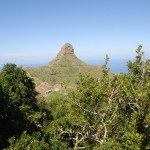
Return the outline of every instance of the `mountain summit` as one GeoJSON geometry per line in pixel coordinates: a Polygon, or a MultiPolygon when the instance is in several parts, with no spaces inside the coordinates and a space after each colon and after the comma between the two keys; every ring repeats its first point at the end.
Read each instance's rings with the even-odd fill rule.
{"type": "Polygon", "coordinates": [[[79,59],[77,57],[74,52],[74,49],[72,45],[68,43],[67,43],[65,44],[64,44],[54,60],[49,63],[49,66],[53,66],[68,67],[82,66],[89,65],[85,63],[79,59]]]}
{"type": "Polygon", "coordinates": [[[74,53],[74,49],[72,45],[68,43],[67,43],[63,45],[60,52],[59,52],[57,56],[58,58],[70,56],[76,57],[74,53]]]}

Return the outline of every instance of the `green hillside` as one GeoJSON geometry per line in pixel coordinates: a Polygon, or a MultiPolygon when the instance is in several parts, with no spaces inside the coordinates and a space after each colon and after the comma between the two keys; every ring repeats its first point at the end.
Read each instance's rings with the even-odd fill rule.
{"type": "Polygon", "coordinates": [[[80,72],[82,73],[86,73],[87,72],[93,75],[94,76],[98,77],[101,75],[102,67],[103,66],[96,66],[87,64],[82,61],[76,57],[73,47],[68,43],[63,46],[55,59],[51,61],[48,65],[40,67],[34,68],[29,67],[24,69],[29,73],[29,75],[35,79],[35,83],[38,85],[43,82],[47,82],[49,85],[53,86],[57,85],[66,84],[72,86],[74,86],[80,72]]]}

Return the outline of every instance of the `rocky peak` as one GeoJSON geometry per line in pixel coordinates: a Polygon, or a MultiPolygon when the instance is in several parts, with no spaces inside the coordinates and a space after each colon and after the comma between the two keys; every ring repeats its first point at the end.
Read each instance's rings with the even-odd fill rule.
{"type": "Polygon", "coordinates": [[[85,65],[85,63],[84,63],[76,57],[75,52],[74,54],[74,49],[72,45],[68,43],[64,44],[61,48],[61,49],[57,55],[58,56],[54,58],[54,60],[49,63],[49,66],[56,66],[67,67],[78,66],[85,65]]]}
{"type": "Polygon", "coordinates": [[[75,56],[74,51],[74,49],[72,45],[68,43],[67,43],[63,45],[60,52],[58,53],[57,57],[62,57],[71,56],[75,56]]]}

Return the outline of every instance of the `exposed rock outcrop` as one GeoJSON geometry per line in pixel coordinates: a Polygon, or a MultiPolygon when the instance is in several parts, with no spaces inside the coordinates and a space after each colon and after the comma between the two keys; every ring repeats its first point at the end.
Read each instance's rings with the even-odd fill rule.
{"type": "Polygon", "coordinates": [[[76,58],[75,54],[74,53],[74,49],[72,45],[68,43],[67,43],[63,45],[60,52],[58,53],[57,57],[61,57],[59,58],[64,57],[68,56],[66,55],[73,56],[76,58]]]}
{"type": "Polygon", "coordinates": [[[47,65],[51,66],[55,65],[54,66],[66,67],[77,66],[82,66],[89,65],[85,63],[79,59],[77,57],[74,52],[74,49],[72,45],[68,43],[64,44],[58,54],[53,61],[52,61],[47,65]]]}
{"type": "Polygon", "coordinates": [[[57,87],[51,86],[46,82],[42,82],[41,84],[36,87],[37,92],[39,92],[42,96],[46,97],[52,93],[55,92],[62,90],[63,89],[61,89],[57,87]]]}

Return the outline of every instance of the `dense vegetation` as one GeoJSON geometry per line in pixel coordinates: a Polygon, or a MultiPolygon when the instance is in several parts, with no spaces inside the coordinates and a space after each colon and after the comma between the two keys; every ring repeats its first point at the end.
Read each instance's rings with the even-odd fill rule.
{"type": "Polygon", "coordinates": [[[32,149],[39,150],[67,150],[71,149],[102,150],[139,150],[150,149],[150,71],[150,60],[144,60],[143,53],[140,45],[137,50],[137,55],[134,62],[128,62],[128,73],[126,74],[121,73],[118,75],[109,76],[109,69],[107,69],[108,57],[106,57],[106,63],[103,67],[102,77],[98,79],[88,74],[80,74],[80,77],[77,83],[76,89],[68,89],[68,95],[64,96],[60,93],[55,93],[45,100],[44,98],[38,98],[37,94],[35,90],[35,86],[31,79],[27,75],[25,71],[13,64],[8,64],[4,66],[2,72],[0,72],[0,145],[0,149],[17,150],[22,149],[28,150],[32,149]]]}

